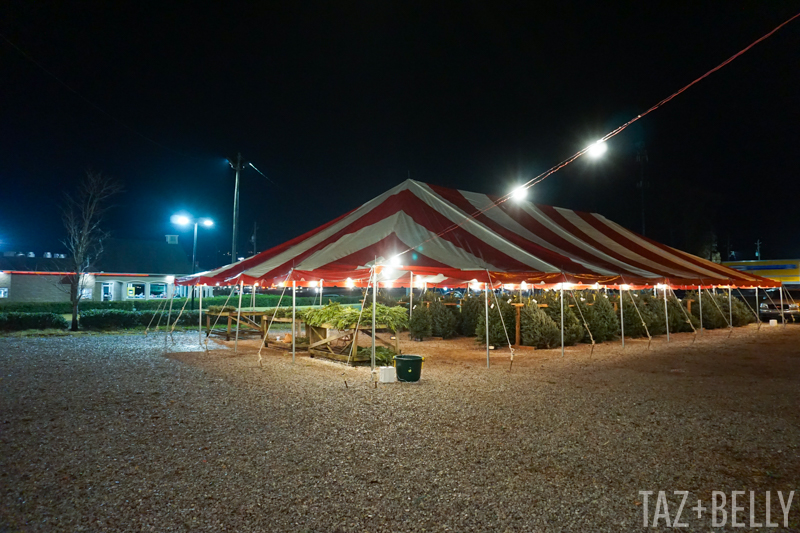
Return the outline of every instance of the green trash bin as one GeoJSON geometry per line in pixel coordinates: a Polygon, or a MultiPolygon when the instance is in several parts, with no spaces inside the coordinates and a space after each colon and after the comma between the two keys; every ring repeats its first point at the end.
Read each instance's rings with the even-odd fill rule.
{"type": "Polygon", "coordinates": [[[400,355],[394,357],[397,377],[397,381],[408,382],[417,382],[420,378],[422,366],[424,359],[422,356],[412,355],[400,355]]]}

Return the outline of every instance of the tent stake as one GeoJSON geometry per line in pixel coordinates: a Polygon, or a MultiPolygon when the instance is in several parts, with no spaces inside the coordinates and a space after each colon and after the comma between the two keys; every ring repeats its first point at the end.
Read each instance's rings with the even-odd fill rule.
{"type": "Polygon", "coordinates": [[[292,362],[295,363],[296,349],[296,281],[293,280],[292,285],[292,345],[292,362]]]}
{"type": "Polygon", "coordinates": [[[489,286],[488,281],[485,285],[485,324],[486,346],[486,354],[487,368],[491,367],[490,366],[489,345],[489,286]]]}
{"type": "Polygon", "coordinates": [[[667,288],[665,283],[664,292],[664,303],[665,313],[666,329],[667,341],[669,344],[670,340],[670,336],[669,321],[668,313],[667,294],[667,288]]]}

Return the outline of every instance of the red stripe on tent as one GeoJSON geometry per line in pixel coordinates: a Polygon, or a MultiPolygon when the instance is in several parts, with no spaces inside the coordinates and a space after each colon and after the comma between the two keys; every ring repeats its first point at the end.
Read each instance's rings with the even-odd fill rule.
{"type": "Polygon", "coordinates": [[[264,251],[244,260],[237,264],[228,265],[212,271],[210,276],[200,276],[183,278],[176,280],[176,284],[193,285],[200,283],[217,283],[233,277],[261,263],[271,257],[313,236],[338,222],[349,215],[356,210],[352,210],[344,214],[295,238],[264,251]]]}
{"type": "MultiPolygon", "coordinates": [[[[591,237],[566,218],[555,207],[536,204],[536,207],[551,220],[588,245],[632,267],[638,268],[644,271],[653,273],[654,275],[663,276],[664,273],[653,272],[651,266],[627,257],[608,247],[603,243],[591,237]]],[[[609,268],[613,271],[619,271],[620,267],[610,265],[609,268]]],[[[576,210],[572,213],[580,214],[576,210]]]]}
{"type": "MultiPolygon", "coordinates": [[[[276,273],[288,271],[291,264],[299,265],[313,254],[335,242],[345,235],[351,234],[375,224],[401,211],[408,215],[418,224],[434,234],[453,224],[450,220],[418,198],[408,189],[391,196],[346,227],[303,253],[261,275],[265,279],[274,277],[276,273]]],[[[531,267],[501,252],[463,229],[460,228],[447,234],[442,238],[480,259],[505,270],[528,271],[531,267]]],[[[404,244],[398,251],[407,248],[404,244]]],[[[266,258],[259,262],[265,262],[266,258]]]]}
{"type": "MultiPolygon", "coordinates": [[[[580,212],[574,212],[594,228],[602,233],[610,239],[639,255],[657,264],[667,265],[671,268],[680,272],[687,272],[692,275],[686,277],[690,278],[695,277],[699,278],[703,277],[701,273],[697,272],[686,266],[677,263],[669,259],[655,253],[645,248],[623,234],[611,228],[591,214],[580,212]]],[[[674,277],[667,273],[663,272],[656,272],[664,277],[674,277]]]]}
{"type": "MultiPolygon", "coordinates": [[[[504,211],[511,217],[527,229],[554,246],[566,252],[587,262],[609,271],[631,276],[639,275],[623,267],[612,263],[574,244],[557,234],[521,208],[513,206],[511,208],[503,207],[504,211]]],[[[566,231],[578,237],[570,228],[565,227],[561,220],[556,220],[551,213],[556,211],[549,206],[536,206],[542,214],[566,231]]],[[[584,241],[593,248],[604,252],[599,247],[584,241]]],[[[649,271],[646,267],[642,270],[649,271]]],[[[504,207],[508,204],[500,204],[504,207]]],[[[626,265],[629,261],[623,261],[626,265]]]]}
{"type": "Polygon", "coordinates": [[[759,281],[755,278],[751,278],[747,275],[737,270],[726,267],[703,259],[688,253],[664,245],[646,237],[639,236],[644,240],[653,245],[672,254],[679,256],[687,262],[718,273],[728,278],[752,281],[759,281]]]}
{"type": "MultiPolygon", "coordinates": [[[[598,274],[578,263],[573,261],[568,257],[548,249],[538,244],[527,240],[509,230],[482,214],[475,218],[481,223],[504,238],[545,262],[565,271],[583,274],[598,274]]],[[[459,191],[432,185],[428,185],[432,190],[467,214],[473,213],[477,209],[459,191]]]]}

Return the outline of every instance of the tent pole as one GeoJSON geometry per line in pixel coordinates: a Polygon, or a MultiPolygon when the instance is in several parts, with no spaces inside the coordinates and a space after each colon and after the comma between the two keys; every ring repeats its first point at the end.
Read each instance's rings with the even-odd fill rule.
{"type": "Polygon", "coordinates": [[[487,282],[485,285],[485,324],[486,346],[486,350],[487,368],[491,367],[490,366],[489,347],[489,285],[487,282]]]}
{"type": "MultiPolygon", "coordinates": [[[[168,314],[167,327],[167,331],[169,330],[169,326],[171,322],[171,314],[173,302],[175,295],[175,287],[174,282],[171,286],[170,304],[168,314]]],[[[166,347],[167,340],[165,336],[165,345],[166,347]]]]}
{"type": "Polygon", "coordinates": [[[565,352],[564,343],[564,293],[563,282],[561,283],[560,296],[561,320],[561,352],[562,352],[561,356],[564,357],[565,352]]]}
{"type": "Polygon", "coordinates": [[[292,324],[291,328],[292,332],[292,362],[295,363],[296,349],[296,281],[292,280],[292,324]]]}
{"type": "Polygon", "coordinates": [[[783,302],[783,284],[782,281],[779,289],[780,299],[780,307],[782,323],[783,327],[787,326],[786,325],[783,302]]]}
{"type": "Polygon", "coordinates": [[[251,308],[254,312],[255,308],[255,303],[256,289],[257,285],[255,282],[253,285],[251,297],[251,308]]]}
{"type": "Polygon", "coordinates": [[[203,290],[203,286],[198,285],[199,299],[199,313],[198,326],[199,344],[202,345],[202,304],[203,290]]]}
{"type": "Polygon", "coordinates": [[[698,297],[699,311],[700,331],[701,336],[703,332],[703,325],[702,304],[702,289],[700,285],[698,285],[698,297]]]}
{"type": "Polygon", "coordinates": [[[758,287],[756,287],[755,290],[755,307],[756,311],[757,319],[759,323],[759,328],[760,326],[760,306],[758,298],[758,287]]]}
{"type": "Polygon", "coordinates": [[[378,268],[373,268],[374,273],[372,307],[372,328],[371,337],[372,341],[371,352],[371,368],[374,373],[375,368],[376,348],[375,342],[376,332],[376,301],[378,285],[378,268]]]}
{"type": "Polygon", "coordinates": [[[238,343],[239,331],[241,315],[242,299],[243,293],[243,280],[240,280],[239,287],[239,302],[237,312],[237,321],[235,339],[235,353],[238,353],[238,343]]]}
{"type": "Polygon", "coordinates": [[[619,295],[620,317],[621,332],[622,348],[624,349],[625,345],[624,328],[624,323],[623,300],[623,290],[620,286],[619,291],[619,295]]]}
{"type": "Polygon", "coordinates": [[[412,271],[410,275],[409,304],[409,318],[410,320],[413,315],[413,282],[414,276],[412,271]]]}
{"type": "Polygon", "coordinates": [[[729,312],[729,325],[731,329],[733,328],[732,313],[732,300],[731,287],[729,284],[728,288],[729,312]]]}
{"type": "Polygon", "coordinates": [[[324,280],[320,279],[320,306],[324,305],[323,304],[323,286],[324,280]]]}
{"type": "Polygon", "coordinates": [[[665,283],[664,292],[664,303],[665,313],[666,329],[667,341],[669,344],[670,340],[669,319],[668,315],[667,292],[667,288],[665,283]]]}

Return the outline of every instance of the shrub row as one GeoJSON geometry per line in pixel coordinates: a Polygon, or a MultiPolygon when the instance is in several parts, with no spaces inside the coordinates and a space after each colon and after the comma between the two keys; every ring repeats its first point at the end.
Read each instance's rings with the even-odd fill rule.
{"type": "Polygon", "coordinates": [[[46,312],[40,313],[29,313],[12,312],[8,313],[0,313],[0,331],[18,331],[32,329],[67,329],[69,325],[65,318],[59,314],[46,312]]]}
{"type": "Polygon", "coordinates": [[[170,327],[177,319],[180,326],[194,326],[198,324],[199,316],[199,311],[185,311],[181,314],[179,309],[173,310],[172,314],[149,310],[145,311],[131,311],[111,309],[91,310],[81,314],[80,322],[81,328],[95,330],[127,329],[150,325],[151,329],[157,326],[166,326],[169,320],[170,327]]]}
{"type": "MultiPolygon", "coordinates": [[[[67,314],[72,312],[72,306],[70,302],[5,302],[0,304],[0,312],[47,313],[67,314]]],[[[134,310],[134,301],[119,301],[103,302],[86,300],[81,302],[80,307],[81,311],[93,309],[115,309],[134,310]]]]}
{"type": "MultiPolygon", "coordinates": [[[[148,300],[101,301],[83,300],[80,304],[80,311],[115,309],[133,311],[155,310],[165,306],[169,307],[169,300],[159,299],[152,299],[148,300]]],[[[43,312],[65,314],[73,312],[71,302],[5,302],[0,304],[0,312],[4,313],[13,312],[22,312],[26,313],[43,312]]],[[[280,295],[256,295],[256,307],[275,307],[280,299],[280,295]]],[[[323,292],[323,303],[327,304],[331,300],[341,303],[360,303],[361,296],[355,295],[326,298],[323,292]]],[[[216,296],[203,299],[203,308],[212,305],[222,305],[227,301],[227,296],[216,296]]],[[[296,297],[296,305],[305,306],[319,304],[319,298],[309,297],[296,297]]],[[[292,306],[291,294],[286,294],[281,301],[281,307],[292,306]]],[[[186,298],[175,298],[172,303],[173,309],[182,307],[186,298]]],[[[250,295],[243,295],[243,306],[250,306],[252,301],[250,295]]],[[[229,304],[238,305],[238,296],[231,296],[229,304]]],[[[199,305],[198,299],[195,297],[195,306],[199,305]]]]}

